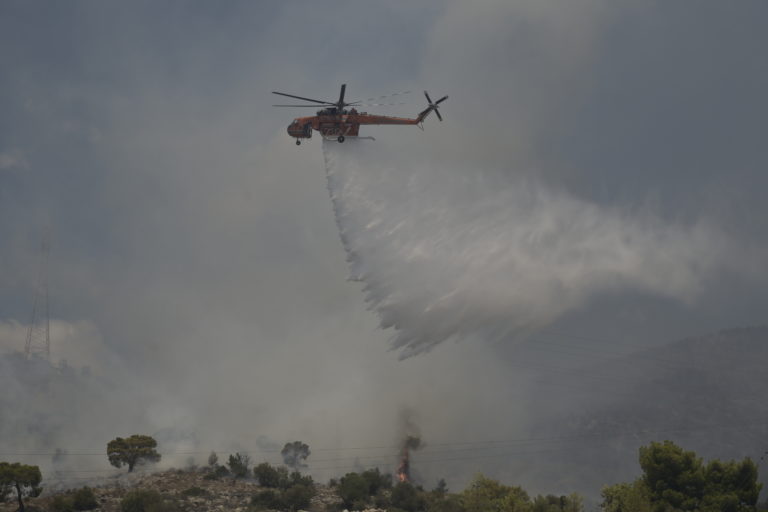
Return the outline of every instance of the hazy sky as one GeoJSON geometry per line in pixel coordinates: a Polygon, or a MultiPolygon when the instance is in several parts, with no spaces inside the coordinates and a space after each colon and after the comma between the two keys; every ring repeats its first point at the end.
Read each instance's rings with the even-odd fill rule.
{"type": "MultiPolygon", "coordinates": [[[[402,362],[388,348],[392,332],[379,330],[377,312],[367,310],[361,285],[347,280],[349,271],[326,187],[323,154],[317,137],[297,148],[284,130],[301,109],[273,109],[273,90],[333,100],[342,82],[353,100],[409,89],[408,104],[385,112],[412,116],[426,105],[421,90],[451,97],[442,107],[445,123],[429,118],[424,133],[412,127],[363,127],[364,134],[376,136],[372,172],[394,166],[406,180],[410,169],[426,168],[438,191],[461,196],[461,178],[494,190],[515,190],[507,198],[517,202],[525,185],[541,198],[535,218],[590,214],[576,232],[556,223],[537,253],[537,271],[557,281],[538,305],[537,318],[568,334],[608,339],[633,348],[726,327],[764,323],[768,294],[764,263],[768,247],[767,175],[768,73],[765,2],[679,1],[672,2],[499,0],[479,2],[53,2],[7,1],[0,4],[0,333],[2,350],[21,349],[30,310],[40,234],[47,223],[53,232],[50,272],[54,358],[66,357],[72,365],[118,366],[152,392],[154,402],[129,430],[185,424],[207,442],[251,443],[261,433],[281,443],[298,437],[318,446],[373,446],[393,442],[401,408],[421,410],[424,439],[487,439],[523,431],[529,397],[515,392],[515,341],[463,340],[402,362]],[[571,266],[565,240],[595,238],[607,248],[641,259],[615,281],[597,262],[604,251],[590,241],[580,255],[586,265],[571,266]],[[579,300],[558,302],[558,285],[579,300]],[[664,292],[678,278],[685,282],[675,293],[664,292]]],[[[527,216],[493,217],[519,231],[527,216]]],[[[408,278],[392,264],[396,284],[408,278]]]]}

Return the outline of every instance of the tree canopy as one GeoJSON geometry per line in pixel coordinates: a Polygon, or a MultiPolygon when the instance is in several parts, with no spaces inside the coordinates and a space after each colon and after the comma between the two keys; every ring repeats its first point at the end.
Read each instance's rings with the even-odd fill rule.
{"type": "Polygon", "coordinates": [[[531,501],[529,496],[521,487],[504,485],[495,480],[491,479],[479,473],[462,494],[462,503],[466,512],[529,512],[531,508],[531,501]]]}
{"type": "Polygon", "coordinates": [[[652,442],[649,446],[640,448],[640,464],[644,473],[643,480],[649,490],[654,511],[664,511],[670,507],[683,511],[720,512],[744,512],[754,510],[762,485],[757,483],[757,467],[748,457],[740,462],[735,461],[725,462],[714,460],[705,465],[692,451],[686,451],[669,440],[662,443],[652,442]]]}
{"type": "Polygon", "coordinates": [[[16,463],[0,462],[0,502],[15,490],[20,512],[24,512],[25,508],[23,500],[24,496],[38,496],[43,489],[39,486],[42,476],[38,466],[16,463]]]}
{"type": "Polygon", "coordinates": [[[287,469],[283,467],[272,467],[268,462],[263,462],[253,468],[253,473],[259,484],[259,485],[270,488],[285,488],[289,486],[290,479],[287,469]]]}
{"type": "Polygon", "coordinates": [[[343,502],[344,506],[348,508],[358,508],[363,506],[367,502],[370,495],[369,490],[370,489],[369,482],[361,475],[355,472],[351,472],[342,477],[339,482],[338,493],[343,502]]]}
{"type": "Polygon", "coordinates": [[[632,483],[620,483],[603,488],[601,495],[603,499],[601,509],[605,512],[652,512],[650,492],[641,478],[632,483]]]}
{"type": "Polygon", "coordinates": [[[228,465],[232,474],[236,478],[244,478],[249,474],[250,457],[246,454],[241,454],[238,452],[234,455],[229,455],[228,465]]]}
{"type": "Polygon", "coordinates": [[[715,459],[705,464],[694,452],[685,450],[670,441],[652,442],[639,450],[639,461],[644,475],[632,484],[624,483],[604,488],[602,510],[606,512],[666,512],[671,510],[685,512],[755,512],[758,496],[762,485],[757,482],[757,466],[749,459],[725,462],[715,459]]]}
{"type": "Polygon", "coordinates": [[[540,495],[535,498],[531,509],[532,512],[583,512],[584,509],[582,497],[578,494],[574,493],[568,496],[563,495],[559,496],[549,494],[545,496],[540,495]]]}
{"type": "Polygon", "coordinates": [[[133,435],[127,438],[118,437],[107,444],[107,453],[110,464],[118,468],[124,465],[128,465],[128,472],[132,472],[136,464],[142,462],[157,462],[161,459],[161,455],[156,451],[157,443],[155,439],[150,436],[142,435],[133,435]]]}

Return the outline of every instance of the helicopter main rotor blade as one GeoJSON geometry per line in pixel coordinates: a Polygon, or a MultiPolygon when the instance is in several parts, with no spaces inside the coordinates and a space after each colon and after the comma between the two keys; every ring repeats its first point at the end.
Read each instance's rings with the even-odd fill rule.
{"type": "Polygon", "coordinates": [[[348,105],[355,106],[388,106],[403,105],[407,104],[405,102],[402,102],[398,103],[389,103],[385,104],[379,103],[360,103],[350,104],[348,105]]]}
{"type": "Polygon", "coordinates": [[[337,105],[339,105],[339,108],[343,108],[345,104],[343,100],[344,100],[345,92],[346,88],[346,84],[342,84],[339,99],[337,105]]]}
{"type": "Polygon", "coordinates": [[[289,97],[302,100],[328,105],[335,105],[335,103],[308,98],[284,93],[275,91],[272,91],[273,94],[289,97]]]}
{"type": "Polygon", "coordinates": [[[292,107],[311,108],[315,108],[315,109],[320,107],[323,105],[271,105],[274,107],[292,107]]]}
{"type": "Polygon", "coordinates": [[[399,92],[396,92],[388,95],[384,95],[377,97],[372,97],[365,100],[364,101],[368,102],[372,101],[379,100],[394,96],[409,94],[412,91],[403,91],[399,92]]]}

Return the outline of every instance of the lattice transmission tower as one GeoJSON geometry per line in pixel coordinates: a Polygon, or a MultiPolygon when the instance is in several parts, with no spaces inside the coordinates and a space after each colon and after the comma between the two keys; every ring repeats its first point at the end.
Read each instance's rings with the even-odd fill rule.
{"type": "Polygon", "coordinates": [[[36,283],[31,317],[26,336],[25,349],[25,355],[28,360],[32,355],[41,356],[49,361],[50,357],[50,322],[49,299],[48,270],[48,263],[50,251],[50,232],[47,228],[44,232],[41,244],[41,259],[36,283]]]}

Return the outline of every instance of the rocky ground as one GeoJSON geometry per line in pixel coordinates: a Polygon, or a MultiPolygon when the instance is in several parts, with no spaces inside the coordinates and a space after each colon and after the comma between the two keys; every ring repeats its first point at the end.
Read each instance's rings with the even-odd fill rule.
{"type": "MultiPolygon", "coordinates": [[[[205,472],[190,470],[170,470],[161,473],[147,474],[133,478],[131,481],[119,480],[92,487],[99,506],[94,510],[104,512],[121,512],[120,501],[129,492],[136,489],[153,490],[174,501],[180,511],[221,512],[246,512],[254,494],[264,489],[254,480],[237,480],[227,477],[216,480],[204,479],[205,472]]],[[[316,494],[308,508],[309,512],[325,512],[329,510],[338,510],[340,501],[335,491],[327,486],[318,484],[316,494]]],[[[52,504],[58,493],[44,493],[39,497],[25,500],[28,512],[54,511],[52,504]]],[[[0,512],[8,512],[17,511],[16,501],[0,505],[0,512]]]]}

